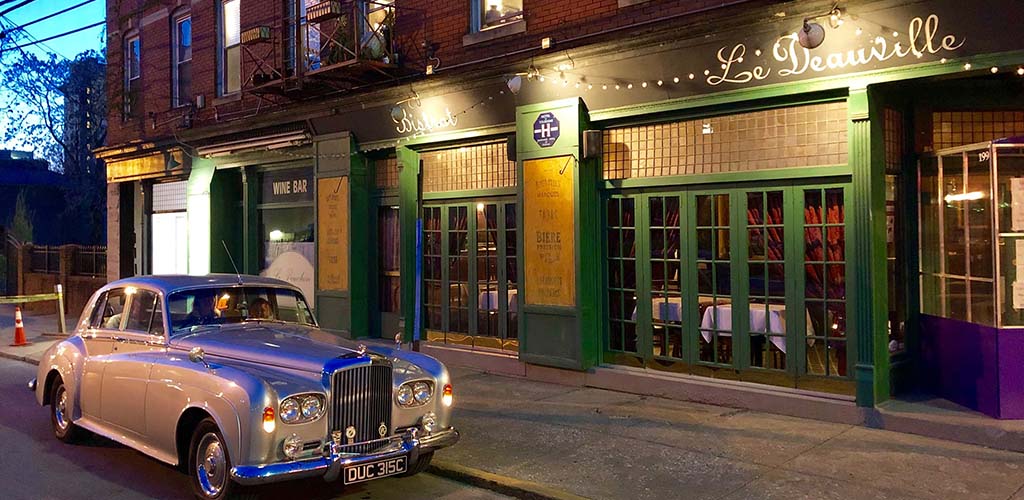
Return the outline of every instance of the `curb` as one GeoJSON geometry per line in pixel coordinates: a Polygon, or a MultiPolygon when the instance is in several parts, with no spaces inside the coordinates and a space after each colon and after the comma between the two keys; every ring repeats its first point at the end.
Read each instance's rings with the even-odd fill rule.
{"type": "Polygon", "coordinates": [[[479,488],[485,489],[523,500],[588,500],[587,498],[559,490],[543,484],[500,475],[473,468],[442,461],[434,461],[427,471],[432,474],[479,488]]]}
{"type": "Polygon", "coordinates": [[[0,351],[0,358],[4,358],[27,363],[38,366],[39,362],[40,361],[32,359],[27,356],[23,356],[11,353],[0,351]]]}

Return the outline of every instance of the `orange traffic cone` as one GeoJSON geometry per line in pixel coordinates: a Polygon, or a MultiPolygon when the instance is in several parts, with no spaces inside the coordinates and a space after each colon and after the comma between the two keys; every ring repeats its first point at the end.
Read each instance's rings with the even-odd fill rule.
{"type": "Polygon", "coordinates": [[[10,344],[12,346],[25,346],[31,344],[26,341],[23,322],[20,307],[16,307],[15,312],[15,334],[14,343],[10,344]]]}

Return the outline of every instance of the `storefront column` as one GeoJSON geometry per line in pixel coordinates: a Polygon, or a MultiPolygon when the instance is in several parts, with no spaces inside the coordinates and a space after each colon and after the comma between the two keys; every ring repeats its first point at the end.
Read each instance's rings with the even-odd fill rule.
{"type": "Polygon", "coordinates": [[[517,108],[517,143],[519,215],[519,270],[523,310],[519,317],[520,359],[529,363],[578,370],[587,369],[597,363],[601,332],[600,313],[601,268],[600,263],[600,206],[597,188],[600,169],[595,160],[583,161],[581,152],[582,134],[588,123],[588,113],[582,100],[574,98],[517,108]]]}
{"type": "Polygon", "coordinates": [[[202,275],[210,273],[211,267],[211,211],[210,184],[215,171],[215,165],[211,160],[196,158],[193,162],[186,190],[187,199],[188,231],[189,238],[188,251],[188,272],[192,275],[202,275]]]}
{"type": "Polygon", "coordinates": [[[370,266],[373,224],[370,214],[372,177],[365,157],[358,153],[354,139],[348,132],[315,138],[317,165],[317,214],[316,218],[317,236],[316,311],[322,327],[350,338],[367,337],[371,331],[371,306],[370,266]]]}
{"type": "Polygon", "coordinates": [[[851,276],[853,292],[849,298],[856,335],[856,363],[855,368],[857,405],[871,407],[889,398],[889,360],[887,348],[887,333],[888,299],[887,294],[884,154],[882,140],[881,108],[868,89],[851,89],[849,99],[849,160],[853,176],[853,211],[847,215],[853,235],[854,257],[851,276]]]}
{"type": "Polygon", "coordinates": [[[420,192],[420,158],[417,152],[406,147],[398,147],[396,151],[399,171],[399,206],[400,242],[401,316],[400,321],[405,342],[423,339],[423,323],[421,318],[419,336],[416,332],[415,323],[417,278],[416,274],[417,260],[416,243],[419,238],[417,223],[420,216],[419,204],[420,192]]]}

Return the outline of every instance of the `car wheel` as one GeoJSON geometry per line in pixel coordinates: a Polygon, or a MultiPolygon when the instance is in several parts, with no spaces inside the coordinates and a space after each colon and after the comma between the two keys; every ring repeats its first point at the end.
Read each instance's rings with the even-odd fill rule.
{"type": "Polygon", "coordinates": [[[61,378],[57,378],[51,390],[50,409],[52,426],[55,437],[61,441],[67,443],[73,443],[82,438],[83,430],[73,423],[71,419],[71,413],[72,405],[71,396],[67,390],[61,378]]]}
{"type": "Polygon", "coordinates": [[[404,473],[400,477],[407,477],[415,475],[426,470],[428,466],[429,466],[433,456],[433,451],[421,454],[420,454],[416,462],[410,466],[408,470],[404,473]]]}
{"type": "Polygon", "coordinates": [[[230,479],[231,462],[225,441],[215,422],[209,417],[199,423],[192,436],[189,454],[188,471],[194,493],[197,498],[207,500],[235,498],[235,490],[237,486],[230,479]]]}

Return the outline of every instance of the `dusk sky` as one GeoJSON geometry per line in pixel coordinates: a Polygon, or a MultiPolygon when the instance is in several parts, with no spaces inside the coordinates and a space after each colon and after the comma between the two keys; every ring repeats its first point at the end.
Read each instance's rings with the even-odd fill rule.
{"type": "MultiPolygon", "coordinates": [[[[52,18],[33,24],[26,29],[31,39],[40,40],[104,20],[105,14],[105,0],[92,0],[90,3],[52,18]]],[[[61,57],[71,59],[81,52],[91,49],[102,51],[104,45],[103,36],[105,27],[101,25],[66,36],[24,48],[42,58],[46,58],[48,53],[54,53],[61,57]]],[[[35,0],[4,15],[0,22],[6,27],[13,25],[20,26],[68,7],[78,4],[85,0],[35,0]]],[[[21,144],[17,140],[5,142],[0,138],[0,149],[20,149],[21,144]]],[[[0,1],[0,13],[22,2],[18,0],[7,2],[0,1]]],[[[23,44],[30,40],[23,40],[18,43],[23,44]]]]}
{"type": "MultiPolygon", "coordinates": [[[[31,25],[27,30],[30,35],[36,39],[42,39],[104,20],[105,12],[105,0],[93,0],[89,4],[47,20],[31,25]]],[[[99,50],[103,45],[102,35],[103,26],[96,27],[34,46],[29,49],[41,55],[51,51],[67,58],[73,58],[76,54],[89,49],[99,50]]],[[[6,19],[4,24],[11,22],[20,25],[80,3],[85,0],[36,0],[5,15],[6,19]]],[[[21,2],[17,1],[0,5],[0,12],[21,2]]]]}

